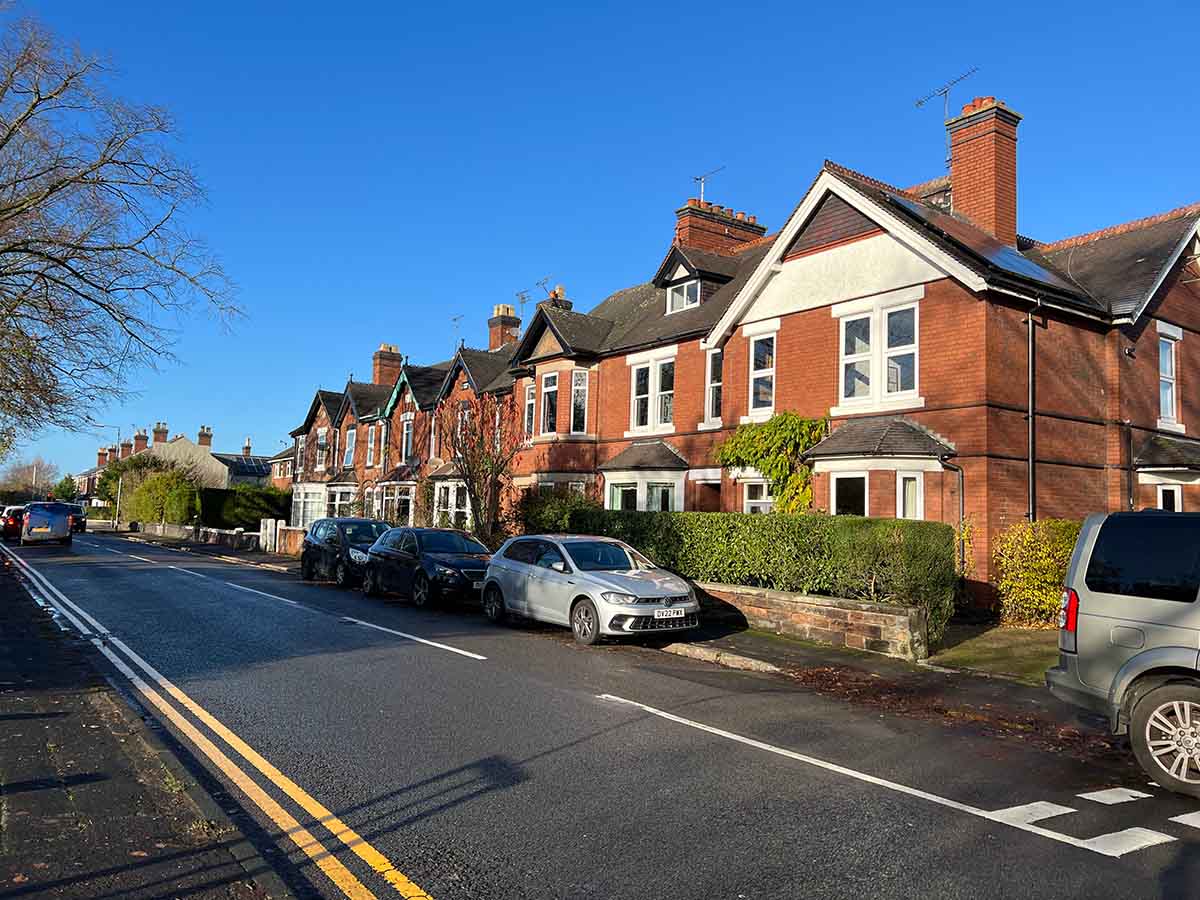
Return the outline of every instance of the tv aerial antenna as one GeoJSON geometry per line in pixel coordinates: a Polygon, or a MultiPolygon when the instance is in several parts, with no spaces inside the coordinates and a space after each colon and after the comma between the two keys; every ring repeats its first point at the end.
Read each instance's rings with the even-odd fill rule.
{"type": "Polygon", "coordinates": [[[701,175],[691,177],[693,182],[699,184],[699,199],[702,204],[704,201],[705,184],[715,175],[727,167],[723,165],[701,175]]]}
{"type": "MultiPolygon", "coordinates": [[[[944,110],[943,115],[943,121],[949,120],[949,95],[953,87],[979,71],[979,66],[972,66],[971,68],[914,102],[917,108],[922,108],[930,101],[937,97],[942,97],[944,110]]],[[[946,158],[946,165],[949,169],[951,162],[950,135],[947,131],[946,140],[947,145],[946,158]]]]}
{"type": "Polygon", "coordinates": [[[456,353],[460,345],[459,333],[460,323],[463,318],[463,314],[451,315],[450,319],[453,324],[455,335],[454,345],[456,353]]]}
{"type": "Polygon", "coordinates": [[[530,289],[523,289],[515,292],[515,293],[520,309],[521,318],[524,319],[524,309],[526,304],[530,299],[530,289]]]}
{"type": "Polygon", "coordinates": [[[552,280],[553,276],[552,275],[548,275],[535,282],[536,285],[541,288],[543,292],[549,295],[549,291],[547,288],[548,283],[552,280]]]}

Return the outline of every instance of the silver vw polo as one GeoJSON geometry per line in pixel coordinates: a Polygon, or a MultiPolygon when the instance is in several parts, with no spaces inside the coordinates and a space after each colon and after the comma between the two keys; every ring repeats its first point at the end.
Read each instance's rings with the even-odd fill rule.
{"type": "Polygon", "coordinates": [[[591,645],[605,635],[654,634],[695,628],[699,623],[699,604],[691,587],[681,578],[656,566],[632,547],[611,538],[579,535],[528,535],[510,539],[492,556],[485,578],[482,597],[485,615],[493,622],[502,622],[509,614],[571,627],[577,642],[591,645]]]}

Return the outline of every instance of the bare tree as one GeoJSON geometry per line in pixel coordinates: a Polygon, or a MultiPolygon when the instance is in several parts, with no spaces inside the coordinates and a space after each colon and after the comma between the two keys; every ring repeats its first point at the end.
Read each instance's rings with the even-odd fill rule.
{"type": "Polygon", "coordinates": [[[0,346],[5,347],[5,364],[0,367],[0,430],[31,433],[49,424],[75,429],[89,426],[91,411],[126,394],[130,375],[170,357],[170,326],[182,311],[201,304],[224,316],[233,313],[231,282],[203,244],[183,227],[181,213],[203,200],[200,187],[191,170],[170,152],[172,122],[165,110],[126,103],[106,91],[107,72],[98,60],[62,46],[38,24],[25,20],[9,25],[0,37],[0,346]]]}
{"type": "Polygon", "coordinates": [[[467,394],[462,399],[447,401],[437,408],[434,425],[438,430],[439,446],[443,447],[465,485],[471,510],[474,534],[489,547],[497,547],[503,535],[500,522],[501,504],[504,492],[510,483],[514,458],[525,444],[526,437],[518,407],[511,394],[467,394]]]}
{"type": "Polygon", "coordinates": [[[33,459],[13,462],[0,473],[0,489],[21,493],[30,496],[42,496],[52,489],[60,477],[58,466],[36,455],[33,459]]]}

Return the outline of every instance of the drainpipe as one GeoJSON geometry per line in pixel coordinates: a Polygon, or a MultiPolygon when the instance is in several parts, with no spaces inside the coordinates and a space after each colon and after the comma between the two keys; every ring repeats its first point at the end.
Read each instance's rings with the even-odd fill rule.
{"type": "Polygon", "coordinates": [[[1127,507],[1130,512],[1135,508],[1135,482],[1134,447],[1133,430],[1131,420],[1125,420],[1121,423],[1125,426],[1127,445],[1127,507]]]}
{"type": "Polygon", "coordinates": [[[961,466],[951,463],[948,456],[943,456],[938,459],[943,467],[958,474],[958,503],[959,507],[958,516],[958,541],[960,573],[965,573],[966,569],[965,562],[965,535],[963,534],[965,518],[964,473],[961,466]]]}
{"type": "Polygon", "coordinates": [[[1035,429],[1035,407],[1036,397],[1035,393],[1036,375],[1034,308],[1041,308],[1041,301],[1037,298],[1035,307],[1030,309],[1027,320],[1027,519],[1031,522],[1036,521],[1036,482],[1035,459],[1036,446],[1035,429]]]}

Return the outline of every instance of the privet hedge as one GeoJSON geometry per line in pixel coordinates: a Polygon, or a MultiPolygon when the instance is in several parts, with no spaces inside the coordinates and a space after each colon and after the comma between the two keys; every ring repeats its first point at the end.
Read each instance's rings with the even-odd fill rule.
{"type": "Polygon", "coordinates": [[[575,509],[569,514],[567,532],[610,535],[630,544],[664,567],[692,580],[756,586],[880,603],[922,607],[927,612],[929,642],[937,642],[952,611],[956,584],[954,528],[944,523],[807,514],[802,515],[680,512],[623,512],[595,509],[575,509]]]}
{"type": "Polygon", "coordinates": [[[213,528],[226,529],[242,528],[257,532],[263,518],[288,519],[291,507],[291,494],[271,486],[237,485],[230,489],[205,488],[200,491],[199,517],[202,525],[213,528]]]}
{"type": "Polygon", "coordinates": [[[1012,525],[998,537],[994,553],[1002,621],[1008,624],[1035,625],[1048,625],[1056,623],[1068,566],[1082,523],[1074,520],[1044,519],[1031,523],[1024,521],[1012,525]]]}

